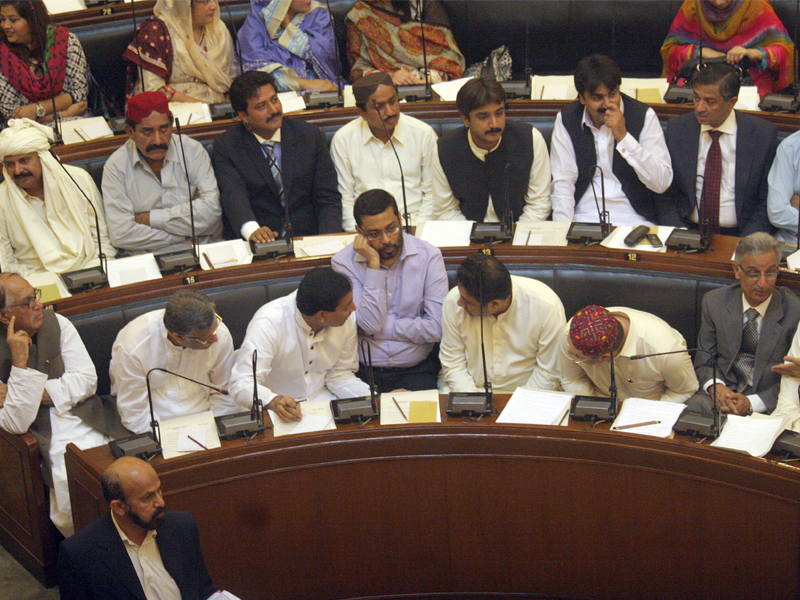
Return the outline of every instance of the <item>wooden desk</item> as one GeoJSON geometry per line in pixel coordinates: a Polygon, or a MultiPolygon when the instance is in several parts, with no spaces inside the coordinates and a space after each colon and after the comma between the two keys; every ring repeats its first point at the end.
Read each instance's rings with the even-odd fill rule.
{"type": "MultiPolygon", "coordinates": [[[[273,439],[270,432],[251,443],[229,442],[219,449],[168,461],[154,460],[169,508],[190,510],[198,519],[206,561],[215,584],[246,598],[370,598],[449,596],[491,593],[616,599],[699,598],[797,598],[800,586],[800,469],[694,443],[687,438],[659,440],[572,423],[567,427],[495,425],[495,416],[480,422],[447,419],[443,411],[443,423],[412,426],[345,426],[336,431],[273,439]]],[[[97,478],[113,458],[106,446],[82,452],[70,444],[66,458],[76,528],[81,528],[106,510],[97,478]]]]}

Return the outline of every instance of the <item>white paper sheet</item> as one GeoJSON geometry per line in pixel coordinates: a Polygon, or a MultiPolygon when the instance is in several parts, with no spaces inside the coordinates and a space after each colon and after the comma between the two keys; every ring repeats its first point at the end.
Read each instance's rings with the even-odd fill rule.
{"type": "Polygon", "coordinates": [[[470,245],[470,235],[474,221],[425,221],[422,225],[420,231],[418,226],[417,237],[439,248],[452,247],[464,247],[470,245]]]}
{"type": "Polygon", "coordinates": [[[355,234],[346,234],[344,235],[331,235],[309,236],[299,239],[294,239],[294,253],[296,257],[332,256],[350,244],[355,240],[355,234]]]}
{"type": "MultiPolygon", "coordinates": [[[[410,411],[410,405],[411,401],[422,401],[435,402],[439,407],[439,391],[436,389],[411,392],[403,392],[387,393],[381,394],[380,403],[380,425],[407,424],[410,411]],[[402,410],[403,416],[394,401],[395,399],[402,410]]],[[[436,422],[441,423],[441,410],[437,408],[436,415],[436,422]]]]}
{"type": "Polygon", "coordinates": [[[169,107],[175,119],[179,121],[181,126],[194,125],[204,123],[211,123],[211,118],[209,105],[201,102],[171,102],[169,107]]]}
{"type": "Polygon", "coordinates": [[[737,110],[759,111],[760,110],[759,106],[760,100],[756,86],[742,86],[740,89],[737,102],[734,107],[737,110]]]}
{"type": "Polygon", "coordinates": [[[564,418],[568,411],[572,397],[570,393],[538,390],[528,390],[521,388],[517,388],[498,418],[496,423],[525,424],[557,425],[563,422],[564,418]]]}
{"type": "Polygon", "coordinates": [[[661,423],[623,429],[619,431],[626,433],[631,433],[666,438],[670,436],[676,422],[685,408],[685,404],[636,398],[628,398],[622,403],[622,407],[611,428],[613,430],[622,426],[632,425],[654,421],[659,421],[661,423]]]}
{"type": "Polygon", "coordinates": [[[206,438],[206,427],[202,426],[198,427],[183,427],[179,429],[178,436],[177,451],[182,452],[195,452],[207,449],[206,438]]]}
{"type": "Polygon", "coordinates": [[[531,95],[531,99],[556,100],[575,100],[578,96],[577,91],[574,85],[574,79],[572,75],[566,76],[532,76],[531,95]]]}
{"type": "Polygon", "coordinates": [[[355,107],[356,103],[355,98],[353,92],[352,85],[346,85],[343,89],[343,95],[344,107],[355,107]]]}
{"type": "Polygon", "coordinates": [[[620,87],[622,92],[634,98],[637,98],[637,91],[641,89],[657,89],[661,96],[661,100],[663,104],[663,97],[668,88],[668,81],[664,78],[629,78],[623,77],[620,87]]]}
{"type": "Polygon", "coordinates": [[[306,109],[306,104],[304,98],[293,91],[283,92],[278,94],[282,107],[283,114],[302,111],[306,109]]]}
{"type": "Polygon", "coordinates": [[[108,276],[109,286],[113,288],[118,286],[125,285],[163,278],[161,274],[154,256],[151,252],[147,254],[139,255],[111,260],[108,261],[108,276]]]}
{"type": "Polygon", "coordinates": [[[249,244],[242,239],[232,240],[201,245],[199,248],[201,269],[207,270],[231,266],[249,264],[253,261],[253,256],[249,244]]]}
{"type": "Polygon", "coordinates": [[[712,446],[741,451],[757,457],[762,457],[769,453],[778,437],[783,431],[787,422],[787,418],[762,416],[755,417],[747,417],[735,415],[729,415],[721,433],[719,437],[711,443],[712,446]]]}
{"type": "Polygon", "coordinates": [[[326,430],[335,430],[336,426],[334,421],[330,403],[330,400],[310,400],[301,403],[301,409],[303,417],[300,421],[294,422],[289,422],[283,421],[274,411],[267,409],[273,425],[273,435],[277,437],[326,430]]]}
{"type": "Polygon", "coordinates": [[[83,10],[86,8],[84,0],[44,0],[45,5],[50,15],[83,10]]]}
{"type": "Polygon", "coordinates": [[[63,138],[65,144],[70,144],[79,143],[101,138],[112,137],[114,134],[103,117],[92,117],[90,118],[80,119],[69,121],[61,121],[60,125],[63,138]]]}
{"type": "Polygon", "coordinates": [[[568,246],[567,235],[570,227],[572,223],[564,221],[560,222],[541,221],[541,222],[517,222],[512,244],[515,246],[568,246]]]}
{"type": "Polygon", "coordinates": [[[635,247],[627,246],[624,242],[625,237],[632,232],[635,226],[617,226],[609,236],[602,240],[600,244],[605,247],[637,252],[643,251],[648,252],[667,252],[666,241],[675,228],[668,226],[654,226],[650,227],[650,232],[657,234],[663,245],[658,249],[650,244],[646,237],[641,240],[635,247]]]}
{"type": "Polygon", "coordinates": [[[800,250],[794,252],[787,257],[787,266],[791,269],[796,270],[800,270],[800,250]]]}
{"type": "Polygon", "coordinates": [[[442,101],[455,101],[459,91],[464,84],[474,78],[470,77],[460,78],[460,79],[432,84],[431,87],[434,92],[439,95],[442,101]]]}
{"type": "Polygon", "coordinates": [[[196,414],[168,420],[160,422],[160,431],[163,457],[167,459],[188,454],[192,452],[183,452],[178,450],[178,445],[181,429],[190,428],[205,428],[205,444],[208,449],[218,448],[221,446],[213,414],[210,410],[196,414]]]}

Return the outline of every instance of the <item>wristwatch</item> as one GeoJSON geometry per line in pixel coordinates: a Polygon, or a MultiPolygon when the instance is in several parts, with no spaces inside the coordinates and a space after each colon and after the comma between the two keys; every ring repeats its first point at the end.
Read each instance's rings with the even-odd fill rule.
{"type": "Polygon", "coordinates": [[[36,114],[37,118],[41,118],[45,116],[46,115],[46,111],[44,107],[39,103],[37,103],[36,108],[36,114]]]}

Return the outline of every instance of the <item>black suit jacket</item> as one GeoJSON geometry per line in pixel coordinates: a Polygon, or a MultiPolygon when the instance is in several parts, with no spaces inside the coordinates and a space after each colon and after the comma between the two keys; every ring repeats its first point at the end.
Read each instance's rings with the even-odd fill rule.
{"type": "MultiPolygon", "coordinates": [[[[735,111],[737,119],[735,182],[735,200],[738,228],[742,237],[757,231],[772,232],[767,212],[768,174],[776,153],[777,143],[777,129],[775,125],[765,120],[735,111]]],[[[659,200],[659,224],[684,227],[697,202],[696,193],[697,159],[701,127],[693,111],[672,119],[667,123],[666,140],[673,167],[673,181],[671,187],[659,200]]]]}
{"type": "MultiPolygon", "coordinates": [[[[783,357],[788,354],[800,316],[800,298],[790,289],[776,286],[772,299],[762,320],[753,376],[753,391],[760,396],[770,413],[775,408],[780,387],[781,376],[769,370],[774,364],[783,364],[783,357]]],[[[743,305],[741,285],[735,284],[706,293],[702,302],[702,320],[698,336],[698,346],[719,354],[717,365],[718,375],[731,388],[737,379],[731,367],[740,349],[743,327],[743,305]]],[[[706,364],[710,357],[704,353],[697,353],[695,359],[696,372],[701,386],[713,378],[712,367],[706,364]]]]}
{"type": "MultiPolygon", "coordinates": [[[[340,232],[342,228],[341,196],[338,190],[337,176],[322,132],[315,126],[302,121],[284,118],[281,130],[282,179],[288,199],[290,219],[295,235],[300,236],[340,232]]],[[[280,232],[284,221],[284,211],[268,161],[255,137],[243,123],[238,123],[214,140],[211,156],[220,192],[227,237],[238,238],[243,224],[252,221],[280,232]]]]}
{"type": "MultiPolygon", "coordinates": [[[[58,580],[61,600],[147,600],[131,561],[109,513],[102,517],[61,543],[58,558],[58,580]]],[[[213,586],[202,556],[197,525],[191,513],[180,511],[167,511],[165,523],[158,528],[156,539],[164,565],[180,589],[182,600],[204,600],[217,591],[213,586]]]]}

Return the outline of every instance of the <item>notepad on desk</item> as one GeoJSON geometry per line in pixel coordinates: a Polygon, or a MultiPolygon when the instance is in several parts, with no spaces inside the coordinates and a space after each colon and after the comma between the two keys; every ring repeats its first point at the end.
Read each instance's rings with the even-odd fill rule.
{"type": "Polygon", "coordinates": [[[674,426],[686,406],[682,403],[659,401],[637,398],[628,398],[622,402],[622,407],[617,417],[613,423],[611,429],[631,433],[666,438],[670,437],[674,426]]]}
{"type": "Polygon", "coordinates": [[[110,260],[107,263],[108,286],[112,288],[162,278],[161,274],[154,256],[152,253],[133,256],[110,260]]]}
{"type": "Polygon", "coordinates": [[[719,437],[711,443],[712,446],[730,449],[748,453],[753,456],[762,457],[771,451],[778,437],[784,430],[788,419],[784,417],[774,417],[754,414],[748,417],[733,415],[729,415],[719,437]]]}
{"type": "Polygon", "coordinates": [[[557,222],[545,221],[538,222],[534,221],[528,222],[517,222],[512,244],[515,246],[568,246],[567,235],[572,222],[561,221],[557,222]]]}
{"type": "Polygon", "coordinates": [[[441,422],[441,414],[439,402],[439,392],[435,389],[409,392],[382,393],[380,400],[380,425],[406,424],[411,423],[441,422]]]}
{"type": "Polygon", "coordinates": [[[336,426],[331,409],[330,400],[310,400],[301,403],[302,419],[299,421],[284,421],[275,412],[268,408],[269,415],[273,425],[273,435],[276,437],[327,430],[335,430],[336,426]]]}
{"type": "Polygon", "coordinates": [[[208,270],[231,266],[249,264],[253,261],[253,256],[248,243],[241,239],[231,240],[201,245],[199,248],[200,254],[200,265],[203,270],[208,270]]]}
{"type": "Polygon", "coordinates": [[[198,428],[205,431],[204,438],[200,441],[208,449],[217,448],[221,446],[213,413],[209,410],[199,413],[162,421],[160,425],[160,432],[163,457],[167,459],[188,454],[203,449],[198,447],[187,450],[180,450],[179,445],[182,430],[188,430],[195,433],[198,428]]]}
{"type": "Polygon", "coordinates": [[[568,393],[538,390],[529,390],[518,387],[511,397],[498,418],[496,423],[543,425],[558,425],[564,423],[573,395],[568,393]]]}
{"type": "Polygon", "coordinates": [[[425,222],[417,228],[417,237],[439,248],[452,247],[465,247],[470,245],[470,237],[474,221],[430,221],[425,222]]]}

